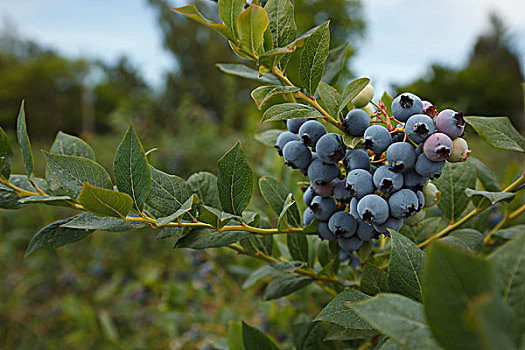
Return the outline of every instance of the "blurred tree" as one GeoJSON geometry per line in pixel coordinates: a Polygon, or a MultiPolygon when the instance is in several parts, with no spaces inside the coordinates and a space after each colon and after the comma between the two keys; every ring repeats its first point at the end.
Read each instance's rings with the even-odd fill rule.
{"type": "Polygon", "coordinates": [[[418,94],[423,98],[431,98],[432,102],[444,108],[452,106],[463,111],[468,115],[509,116],[516,127],[521,128],[525,127],[523,116],[522,90],[523,74],[520,68],[518,56],[514,51],[512,43],[512,38],[502,19],[497,14],[490,14],[490,31],[478,37],[465,67],[458,70],[439,65],[433,65],[427,75],[406,86],[397,86],[396,91],[412,91],[418,94]]]}

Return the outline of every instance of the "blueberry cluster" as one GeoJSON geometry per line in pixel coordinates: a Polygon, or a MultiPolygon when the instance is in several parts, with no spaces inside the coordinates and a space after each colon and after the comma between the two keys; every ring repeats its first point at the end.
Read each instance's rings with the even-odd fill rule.
{"type": "MultiPolygon", "coordinates": [[[[460,137],[464,134],[465,121],[462,114],[446,108],[438,114],[435,106],[411,93],[403,93],[393,100],[391,117],[383,107],[370,114],[369,108],[353,109],[347,115],[342,125],[348,135],[363,138],[364,149],[347,149],[340,134],[327,132],[323,124],[315,120],[291,119],[285,121],[288,129],[279,135],[275,147],[288,166],[299,170],[310,179],[310,185],[304,192],[303,199],[308,208],[303,213],[303,225],[309,225],[316,217],[318,233],[322,239],[337,240],[343,250],[350,253],[358,249],[363,242],[376,238],[381,234],[389,235],[388,229],[399,231],[406,220],[424,217],[423,208],[432,206],[438,202],[440,192],[429,180],[439,177],[445,165],[445,160],[452,162],[465,161],[470,153],[466,141],[460,137]]],[[[364,100],[359,105],[369,107],[364,100]]]]}

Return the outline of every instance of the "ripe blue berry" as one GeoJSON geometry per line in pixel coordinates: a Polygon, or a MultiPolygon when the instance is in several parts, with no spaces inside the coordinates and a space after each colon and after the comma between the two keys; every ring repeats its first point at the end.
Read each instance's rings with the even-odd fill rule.
{"type": "Polygon", "coordinates": [[[317,230],[320,237],[320,238],[332,241],[336,240],[337,238],[331,231],[328,226],[328,222],[324,221],[318,221],[317,230]]]}
{"type": "Polygon", "coordinates": [[[405,127],[405,131],[408,137],[413,141],[418,144],[423,142],[426,138],[433,134],[435,129],[433,120],[429,116],[422,114],[417,114],[410,117],[406,123],[405,127]]]}
{"type": "Polygon", "coordinates": [[[355,197],[351,199],[349,207],[349,213],[357,220],[359,220],[360,219],[358,214],[357,209],[358,200],[355,197]]]}
{"type": "Polygon", "coordinates": [[[364,110],[360,109],[353,109],[347,114],[343,125],[346,131],[351,135],[356,137],[363,136],[364,132],[370,125],[370,120],[368,114],[364,110]]]}
{"type": "Polygon", "coordinates": [[[387,128],[379,125],[372,125],[365,130],[364,137],[364,142],[365,148],[372,150],[375,154],[380,154],[385,151],[392,142],[392,138],[387,128]]]}
{"type": "Polygon", "coordinates": [[[368,171],[361,169],[352,170],[348,175],[346,182],[346,188],[350,193],[355,198],[359,199],[370,193],[374,191],[373,177],[368,171]]]}
{"type": "Polygon", "coordinates": [[[332,164],[326,163],[320,159],[315,159],[317,160],[312,161],[308,167],[308,176],[312,182],[318,185],[326,185],[338,176],[339,172],[339,168],[336,164],[332,164]]]}
{"type": "Polygon", "coordinates": [[[418,205],[419,205],[417,196],[412,190],[406,189],[402,189],[390,196],[388,200],[388,204],[390,209],[390,215],[394,217],[399,219],[408,218],[417,212],[418,205]]]}
{"type": "Polygon", "coordinates": [[[308,188],[303,194],[303,201],[307,207],[308,206],[310,205],[313,198],[314,198],[315,194],[312,189],[312,187],[308,187],[308,188]]]}
{"type": "Polygon", "coordinates": [[[456,138],[453,142],[453,146],[452,151],[447,160],[452,163],[461,162],[465,162],[468,158],[471,153],[472,152],[468,149],[468,145],[466,141],[462,138],[456,138]]]}
{"type": "Polygon", "coordinates": [[[343,159],[345,155],[346,151],[346,147],[341,136],[336,133],[327,133],[320,138],[317,142],[316,147],[316,152],[320,159],[321,159],[325,162],[334,164],[343,159]]]}
{"type": "Polygon", "coordinates": [[[332,195],[334,187],[334,183],[330,182],[324,185],[319,185],[312,181],[311,180],[310,186],[314,194],[314,196],[317,195],[323,197],[327,197],[332,195]]]}
{"type": "Polygon", "coordinates": [[[389,205],[384,199],[377,195],[373,194],[369,194],[364,197],[358,202],[357,207],[357,211],[360,219],[365,222],[371,224],[381,224],[385,222],[388,218],[389,214],[389,205]]]}
{"type": "Polygon", "coordinates": [[[326,128],[319,122],[314,120],[310,120],[303,123],[299,129],[299,135],[300,139],[304,142],[304,144],[311,147],[315,147],[317,142],[323,135],[327,133],[326,128]]]}
{"type": "Polygon", "coordinates": [[[283,155],[285,160],[285,164],[295,169],[303,169],[307,168],[310,163],[312,156],[311,152],[302,142],[298,141],[290,141],[284,146],[283,151],[283,155]]]}
{"type": "Polygon", "coordinates": [[[325,197],[317,196],[313,198],[310,207],[314,214],[317,219],[321,221],[327,221],[336,210],[337,207],[335,201],[330,197],[325,197]]]}
{"type": "Polygon", "coordinates": [[[378,168],[374,165],[371,165],[369,171],[373,176],[375,172],[377,169],[378,168]]]}
{"type": "Polygon", "coordinates": [[[448,135],[452,140],[463,135],[466,122],[463,116],[463,112],[456,112],[450,109],[445,109],[439,113],[435,119],[437,129],[441,132],[448,135]]]}
{"type": "Polygon", "coordinates": [[[433,134],[424,142],[423,147],[424,153],[427,157],[429,159],[433,161],[441,161],[447,159],[451,153],[453,146],[453,142],[446,134],[438,132],[433,134]]]}
{"type": "Polygon", "coordinates": [[[357,227],[357,222],[348,212],[340,211],[333,214],[329,219],[328,224],[330,229],[336,236],[341,237],[349,237],[353,235],[356,231],[357,227]]]}
{"type": "Polygon", "coordinates": [[[308,226],[315,218],[314,214],[310,208],[306,208],[304,212],[303,213],[303,226],[308,226]]]}
{"type": "Polygon", "coordinates": [[[361,149],[356,149],[358,150],[354,150],[350,153],[347,152],[344,163],[348,171],[349,170],[362,169],[366,170],[370,169],[371,164],[369,155],[365,151],[361,149]]]}
{"type": "Polygon", "coordinates": [[[298,140],[297,136],[289,131],[283,131],[278,137],[276,141],[276,143],[274,147],[278,152],[278,153],[281,157],[283,154],[283,149],[286,144],[291,141],[298,141],[298,140]]]}
{"type": "Polygon", "coordinates": [[[346,188],[346,181],[344,180],[334,180],[335,184],[333,193],[336,201],[342,203],[348,203],[350,202],[352,197],[350,193],[346,188]]]}
{"type": "Polygon", "coordinates": [[[378,233],[375,229],[374,226],[364,222],[360,221],[358,224],[357,231],[357,235],[360,239],[364,241],[368,241],[375,237],[378,233]]]}
{"type": "Polygon", "coordinates": [[[384,234],[384,235],[389,237],[390,235],[388,229],[391,229],[398,232],[401,228],[403,224],[403,220],[401,219],[390,216],[383,224],[374,224],[373,226],[377,232],[384,234]]]}
{"type": "Polygon", "coordinates": [[[297,134],[299,130],[299,129],[306,121],[306,119],[304,118],[300,118],[296,119],[288,119],[286,122],[287,127],[289,131],[295,134],[297,134]]]}
{"type": "Polygon", "coordinates": [[[440,176],[443,169],[445,165],[445,161],[433,161],[427,158],[424,153],[419,155],[416,163],[415,170],[420,176],[427,177],[431,179],[437,178],[440,176]]]}
{"type": "Polygon", "coordinates": [[[418,201],[418,206],[417,211],[419,211],[424,208],[425,204],[425,197],[422,191],[417,191],[416,194],[418,201]]]}
{"type": "Polygon", "coordinates": [[[417,96],[413,94],[406,92],[396,97],[393,101],[391,106],[394,117],[398,120],[402,122],[406,122],[412,115],[417,114],[421,114],[423,111],[423,107],[421,99],[417,96]]]}
{"type": "Polygon", "coordinates": [[[377,169],[373,176],[373,182],[377,189],[382,192],[386,194],[392,193],[402,188],[403,184],[403,175],[399,173],[393,171],[391,167],[387,165],[383,165],[377,169]]]}
{"type": "Polygon", "coordinates": [[[422,190],[425,185],[427,182],[427,178],[428,177],[419,175],[413,168],[411,168],[406,171],[405,171],[403,175],[404,179],[404,187],[408,188],[414,191],[422,190]]]}
{"type": "Polygon", "coordinates": [[[359,249],[363,242],[360,238],[355,235],[352,236],[348,238],[343,238],[345,237],[338,238],[338,243],[341,248],[349,253],[359,249]]]}
{"type": "Polygon", "coordinates": [[[388,147],[386,155],[388,163],[391,165],[393,171],[401,173],[402,172],[409,168],[414,168],[417,157],[416,154],[415,149],[412,145],[406,142],[398,142],[394,143],[388,147]]]}

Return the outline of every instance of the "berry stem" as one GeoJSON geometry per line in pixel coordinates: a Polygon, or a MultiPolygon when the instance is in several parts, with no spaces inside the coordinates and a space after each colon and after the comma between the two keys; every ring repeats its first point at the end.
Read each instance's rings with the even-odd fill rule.
{"type": "Polygon", "coordinates": [[[394,117],[392,117],[387,114],[384,108],[380,106],[376,103],[374,101],[370,101],[370,103],[376,107],[386,118],[386,122],[389,131],[393,131],[391,130],[393,129],[390,121],[390,119],[394,117]]]}

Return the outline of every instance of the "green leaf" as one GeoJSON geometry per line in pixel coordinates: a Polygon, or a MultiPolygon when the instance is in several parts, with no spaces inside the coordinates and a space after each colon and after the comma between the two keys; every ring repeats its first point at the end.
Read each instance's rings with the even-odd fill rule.
{"type": "Polygon", "coordinates": [[[195,229],[186,235],[178,239],[174,247],[175,248],[189,248],[196,249],[219,248],[236,242],[242,239],[249,237],[251,233],[240,231],[224,231],[220,233],[213,229],[205,228],[198,228],[200,229],[195,229]]]}
{"type": "Polygon", "coordinates": [[[245,0],[218,0],[219,13],[219,17],[230,30],[234,37],[237,37],[237,19],[241,13],[243,9],[245,4],[245,0]]]}
{"type": "Polygon", "coordinates": [[[385,91],[382,96],[381,99],[381,100],[384,104],[386,109],[386,112],[390,115],[392,115],[391,104],[392,106],[393,98],[385,91]]]}
{"type": "Polygon", "coordinates": [[[217,183],[221,205],[224,211],[236,215],[240,217],[251,199],[253,182],[252,175],[252,171],[246,159],[240,142],[237,142],[235,146],[230,149],[218,162],[218,176],[217,183]]]}
{"type": "Polygon", "coordinates": [[[307,262],[308,260],[308,241],[306,235],[301,233],[295,233],[293,234],[287,234],[287,244],[290,254],[294,260],[304,261],[307,262]]]}
{"type": "Polygon", "coordinates": [[[171,175],[156,169],[150,166],[151,174],[151,189],[145,202],[151,207],[165,215],[169,215],[177,211],[182,205],[193,193],[192,187],[183,179],[175,175],[171,175]]]}
{"type": "Polygon", "coordinates": [[[195,194],[194,194],[186,200],[180,207],[180,208],[170,215],[166,217],[161,217],[156,220],[156,225],[160,227],[163,226],[167,225],[169,223],[174,221],[192,210],[195,204],[199,203],[199,197],[195,194]]]}
{"type": "Polygon", "coordinates": [[[174,235],[178,239],[184,235],[185,233],[185,228],[181,227],[168,226],[164,228],[157,234],[156,238],[160,240],[160,239],[164,239],[174,237],[174,235]]]}
{"type": "Polygon", "coordinates": [[[510,121],[507,117],[475,117],[471,116],[465,118],[468,124],[471,125],[484,141],[493,147],[500,149],[520,152],[525,153],[525,139],[512,125],[510,121]]]}
{"type": "Polygon", "coordinates": [[[263,51],[263,42],[264,34],[269,24],[269,19],[267,13],[262,7],[255,5],[250,5],[247,9],[243,11],[237,19],[237,28],[240,41],[240,47],[249,52],[252,56],[257,58],[263,51]]]}
{"type": "Polygon", "coordinates": [[[7,136],[2,128],[0,126],[0,160],[1,158],[0,165],[0,177],[4,177],[5,179],[9,179],[10,174],[11,170],[11,160],[13,153],[7,136]]]}
{"type": "Polygon", "coordinates": [[[466,196],[470,198],[471,197],[479,198],[484,197],[490,200],[493,206],[497,202],[505,200],[507,201],[513,198],[515,195],[514,193],[504,192],[492,192],[470,189],[472,188],[467,188],[465,191],[466,196]]]}
{"type": "Polygon", "coordinates": [[[359,302],[346,305],[358,315],[383,334],[389,337],[408,349],[438,349],[440,348],[435,341],[425,320],[423,305],[403,296],[394,294],[380,294],[372,298],[359,302]]]}
{"type": "Polygon", "coordinates": [[[53,143],[49,152],[53,154],[69,155],[86,158],[94,161],[96,160],[94,152],[90,145],[83,140],[75,136],[69,135],[60,131],[59,131],[53,143]]]}
{"type": "Polygon", "coordinates": [[[480,180],[485,189],[485,190],[493,192],[500,192],[501,188],[496,178],[487,166],[478,159],[473,157],[468,158],[472,164],[476,167],[478,180],[480,180]]]}
{"type": "Polygon", "coordinates": [[[232,220],[237,220],[242,222],[242,218],[238,216],[228,213],[223,212],[215,208],[204,205],[199,206],[199,221],[210,224],[215,228],[221,228],[225,226],[229,222],[232,220]]]}
{"type": "Polygon", "coordinates": [[[379,346],[373,349],[375,350],[404,350],[405,348],[391,339],[387,339],[384,343],[380,344],[377,345],[379,346]]]}
{"type": "Polygon", "coordinates": [[[442,213],[452,222],[457,221],[468,205],[471,199],[465,195],[465,190],[468,188],[474,188],[475,186],[477,173],[475,167],[468,161],[464,163],[447,163],[439,179],[432,180],[433,182],[441,192],[441,200],[438,206],[442,213]]]}
{"type": "Polygon", "coordinates": [[[223,72],[227,74],[238,76],[247,79],[254,80],[260,82],[275,84],[278,82],[278,78],[273,75],[269,74],[265,74],[264,76],[260,76],[258,71],[244,65],[240,64],[235,64],[219,63],[215,66],[223,72]]]}
{"type": "Polygon", "coordinates": [[[460,248],[474,252],[479,252],[482,248],[484,243],[484,239],[483,234],[476,230],[472,229],[460,229],[452,232],[447,236],[438,240],[460,248]]]}
{"type": "Polygon", "coordinates": [[[363,142],[363,137],[356,137],[346,134],[344,134],[343,137],[343,143],[348,147],[352,149],[355,149],[357,146],[358,145],[363,142]]]}
{"type": "Polygon", "coordinates": [[[299,68],[302,85],[312,97],[315,93],[323,75],[324,68],[329,52],[330,37],[329,24],[329,20],[316,29],[306,40],[301,57],[300,66],[299,68]]]}
{"type": "Polygon", "coordinates": [[[87,182],[95,186],[106,189],[112,189],[113,187],[110,177],[106,170],[100,165],[91,160],[75,156],[53,154],[43,151],[47,164],[54,175],[59,184],[72,199],[76,200],[80,193],[85,182],[87,182]]]}
{"type": "Polygon", "coordinates": [[[258,141],[268,146],[273,147],[275,146],[277,138],[285,130],[275,129],[270,129],[258,134],[255,134],[254,138],[258,141]]]}
{"type": "Polygon", "coordinates": [[[345,303],[351,303],[366,300],[370,298],[369,296],[354,289],[346,289],[338,295],[324,307],[322,311],[317,316],[313,321],[322,321],[327,322],[349,329],[355,330],[356,334],[360,334],[362,338],[367,338],[373,336],[377,333],[370,325],[353,311],[345,306],[345,303]]]}
{"type": "Polygon", "coordinates": [[[525,305],[524,301],[525,291],[525,230],[522,230],[521,235],[499,247],[492,253],[488,256],[488,260],[493,264],[495,273],[496,285],[497,290],[501,294],[504,301],[506,301],[515,312],[517,317],[516,325],[518,329],[518,333],[521,334],[525,332],[525,305]]]}
{"type": "Polygon", "coordinates": [[[300,227],[300,223],[296,222],[291,213],[289,215],[289,211],[296,212],[297,210],[297,206],[296,202],[293,198],[292,192],[291,194],[290,192],[286,198],[280,213],[279,212],[278,227],[280,231],[285,231],[292,227],[300,227]],[[293,221],[289,223],[287,220],[291,217],[293,221]]]}
{"type": "Polygon", "coordinates": [[[493,289],[493,278],[491,264],[485,260],[441,242],[435,242],[429,247],[424,284],[425,313],[427,321],[435,338],[444,348],[465,349],[513,348],[512,341],[508,338],[508,333],[512,328],[508,314],[508,310],[498,301],[493,289]]]}
{"type": "Polygon", "coordinates": [[[29,197],[24,197],[19,199],[18,202],[22,204],[39,204],[41,203],[51,205],[64,206],[68,204],[65,202],[72,199],[68,196],[31,196],[29,197]]]}
{"type": "Polygon", "coordinates": [[[25,102],[26,101],[22,100],[17,120],[17,137],[19,145],[27,175],[31,177],[33,170],[33,156],[30,142],[27,130],[25,112],[25,102]]]}
{"type": "MultiPolygon", "coordinates": [[[[278,181],[270,177],[260,177],[259,184],[260,192],[267,203],[277,215],[280,215],[288,196],[289,196],[290,192],[285,186],[278,181]]],[[[287,210],[286,221],[287,222],[294,227],[301,227],[300,215],[296,203],[287,210]]]]}
{"type": "Polygon", "coordinates": [[[324,70],[324,74],[322,80],[327,83],[330,83],[336,79],[344,68],[345,63],[349,46],[349,43],[345,43],[341,45],[330,50],[325,66],[324,70]]]}
{"type": "Polygon", "coordinates": [[[339,106],[338,112],[337,114],[341,113],[348,103],[353,99],[369,84],[370,80],[369,78],[361,78],[354,80],[347,85],[343,91],[341,104],[339,106]]]}
{"type": "Polygon", "coordinates": [[[296,274],[289,274],[275,278],[270,282],[265,291],[262,299],[266,301],[279,298],[286,296],[303,288],[310,284],[313,280],[309,277],[304,276],[296,274]]]}
{"type": "Polygon", "coordinates": [[[243,284],[242,289],[248,289],[252,287],[260,280],[267,277],[274,276],[280,276],[284,274],[292,272],[299,268],[303,267],[305,264],[304,262],[296,261],[290,262],[277,262],[264,265],[257,269],[252,272],[248,277],[243,284]]]}
{"type": "Polygon", "coordinates": [[[23,205],[19,202],[19,198],[16,192],[9,188],[1,184],[0,185],[0,208],[3,209],[9,209],[11,210],[18,209],[23,205]]]}
{"type": "Polygon", "coordinates": [[[228,326],[228,333],[227,337],[228,343],[228,350],[245,350],[243,341],[242,330],[242,326],[241,322],[229,321],[228,326]]]}
{"type": "Polygon", "coordinates": [[[274,341],[268,337],[263,333],[257,329],[247,324],[243,320],[242,325],[242,332],[244,348],[252,350],[278,350],[278,348],[274,341]]]}
{"type": "Polygon", "coordinates": [[[57,248],[82,239],[91,234],[94,230],[82,230],[63,227],[60,226],[74,219],[75,217],[59,220],[46,226],[37,232],[31,239],[26,250],[25,255],[26,256],[39,249],[46,248],[57,248]]]}
{"type": "Polygon", "coordinates": [[[417,226],[413,227],[409,227],[408,225],[404,225],[399,232],[402,234],[413,242],[419,244],[423,242],[429,238],[429,237],[442,229],[447,226],[446,222],[440,217],[431,217],[423,220],[421,224],[417,226]]]}
{"type": "Polygon", "coordinates": [[[110,217],[115,217],[125,219],[127,215],[133,206],[133,201],[129,195],[111,190],[101,188],[91,185],[86,182],[83,187],[77,200],[87,211],[97,216],[110,217]]]}
{"type": "Polygon", "coordinates": [[[310,106],[298,103],[281,103],[283,104],[274,105],[269,108],[264,112],[261,122],[265,122],[285,120],[290,119],[305,118],[309,119],[314,118],[321,118],[322,116],[319,111],[310,106]]]}
{"type": "Polygon", "coordinates": [[[406,237],[394,231],[390,230],[391,234],[391,256],[389,266],[388,282],[390,291],[402,294],[410,297],[416,300],[422,300],[422,274],[423,262],[425,258],[425,253],[406,237]]]}
{"type": "Polygon", "coordinates": [[[294,4],[289,0],[269,0],[264,7],[268,15],[270,21],[269,26],[272,35],[274,47],[279,48],[283,48],[295,40],[297,30],[294,15],[294,4]]]}
{"type": "Polygon", "coordinates": [[[217,32],[225,37],[230,40],[234,41],[235,37],[230,29],[227,25],[220,23],[215,23],[205,18],[195,6],[196,5],[188,5],[178,8],[174,8],[173,11],[177,12],[197,22],[205,25],[209,28],[217,32]]]}
{"type": "Polygon", "coordinates": [[[361,246],[356,252],[356,254],[361,262],[364,263],[371,253],[373,248],[373,244],[372,241],[364,241],[361,246]]]}
{"type": "Polygon", "coordinates": [[[85,212],[76,216],[70,221],[60,226],[63,228],[82,229],[99,230],[113,232],[125,232],[147,227],[148,225],[142,222],[126,222],[120,219],[112,217],[104,217],[96,216],[90,213],[85,212]]]}
{"type": "Polygon", "coordinates": [[[219,192],[217,185],[217,178],[215,175],[208,172],[198,172],[190,176],[187,181],[190,186],[197,195],[203,204],[216,208],[220,208],[219,192]]]}
{"type": "Polygon", "coordinates": [[[297,87],[293,86],[286,86],[274,85],[272,86],[261,86],[257,88],[251,92],[252,99],[254,100],[256,105],[259,110],[261,110],[264,104],[270,100],[273,97],[277,95],[290,93],[294,93],[301,90],[297,87]]]}
{"type": "Polygon", "coordinates": [[[507,228],[498,230],[493,233],[494,236],[497,236],[506,239],[512,239],[525,232],[525,225],[515,225],[517,226],[512,226],[507,228]]]}
{"type": "MultiPolygon", "coordinates": [[[[14,174],[10,176],[9,181],[14,185],[24,190],[32,192],[36,192],[34,185],[29,181],[27,176],[23,175],[14,174]]],[[[34,176],[33,180],[36,185],[44,192],[48,192],[49,188],[46,180],[41,178],[35,177],[34,176]]]]}
{"type": "Polygon", "coordinates": [[[338,115],[339,108],[342,98],[341,94],[337,90],[337,89],[331,86],[324,82],[320,82],[318,88],[318,92],[320,99],[328,113],[332,116],[337,119],[338,115]]]}
{"type": "Polygon", "coordinates": [[[131,123],[115,154],[113,168],[116,185],[120,192],[128,193],[133,200],[134,205],[139,212],[143,209],[146,200],[150,191],[152,179],[151,171],[142,145],[136,134],[134,127],[131,123]]]}
{"type": "Polygon", "coordinates": [[[389,292],[388,283],[388,274],[376,266],[365,262],[361,276],[361,291],[366,294],[371,295],[375,295],[381,292],[389,292]]]}

